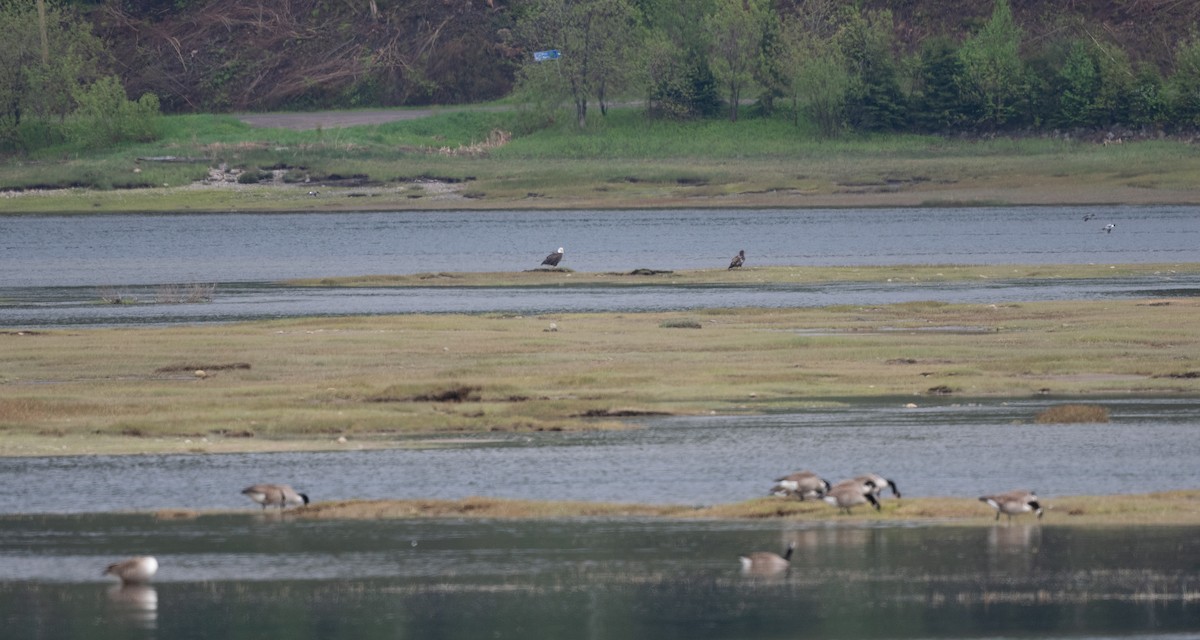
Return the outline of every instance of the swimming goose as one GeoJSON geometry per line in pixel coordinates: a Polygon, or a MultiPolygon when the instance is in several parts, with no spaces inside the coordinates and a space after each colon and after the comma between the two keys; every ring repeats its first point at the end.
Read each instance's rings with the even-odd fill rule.
{"type": "Polygon", "coordinates": [[[864,474],[854,478],[855,481],[865,483],[869,481],[874,484],[873,494],[877,499],[885,488],[889,488],[895,498],[899,499],[902,497],[895,482],[877,474],[864,474]]]}
{"type": "Polygon", "coordinates": [[[149,582],[157,572],[159,562],[152,556],[137,556],[107,566],[102,575],[113,575],[119,578],[123,584],[137,584],[149,582]]]}
{"type": "Polygon", "coordinates": [[[739,556],[742,572],[748,574],[768,575],[781,573],[787,571],[790,567],[790,560],[795,548],[795,542],[790,542],[782,556],[772,552],[759,551],[739,556]]]}
{"type": "Polygon", "coordinates": [[[823,498],[825,502],[840,509],[844,514],[849,514],[852,507],[864,504],[869,504],[877,511],[881,510],[879,503],[875,496],[875,483],[869,480],[862,482],[855,480],[846,480],[832,486],[823,498]]]}
{"type": "Polygon", "coordinates": [[[1014,490],[1005,493],[983,496],[978,499],[996,510],[996,520],[998,521],[1001,513],[1006,514],[1010,522],[1012,516],[1030,512],[1035,512],[1038,519],[1042,518],[1043,510],[1034,491],[1014,490]]]}
{"type": "Polygon", "coordinates": [[[821,498],[827,493],[830,487],[830,483],[811,471],[806,470],[793,473],[775,480],[776,484],[771,491],[772,495],[784,497],[795,497],[802,501],[809,497],[821,498]]]}
{"type": "Polygon", "coordinates": [[[242,493],[261,505],[264,510],[269,506],[278,506],[281,510],[290,505],[300,506],[309,504],[309,498],[306,494],[297,492],[288,484],[256,484],[242,490],[242,493]]]}

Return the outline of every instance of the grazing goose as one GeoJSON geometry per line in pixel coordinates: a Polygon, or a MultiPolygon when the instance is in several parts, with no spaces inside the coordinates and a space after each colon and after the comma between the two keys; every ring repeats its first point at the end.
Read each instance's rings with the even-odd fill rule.
{"type": "Polygon", "coordinates": [[[557,266],[563,257],[564,253],[564,248],[559,246],[557,252],[549,254],[543,261],[541,264],[553,267],[557,267],[557,266]]]}
{"type": "Polygon", "coordinates": [[[744,250],[740,250],[737,255],[734,256],[728,268],[729,269],[739,268],[743,266],[745,259],[745,254],[744,250]]]}
{"type": "Polygon", "coordinates": [[[869,504],[877,511],[881,510],[879,503],[875,496],[876,487],[874,482],[870,480],[863,482],[855,480],[846,480],[832,486],[823,498],[825,502],[840,509],[844,514],[849,514],[852,507],[864,504],[869,504]]]}
{"type": "Polygon", "coordinates": [[[889,488],[895,498],[899,499],[902,497],[895,482],[877,474],[864,474],[854,478],[855,481],[865,484],[869,481],[874,484],[873,494],[876,498],[880,497],[885,488],[889,488]]]}
{"type": "Polygon", "coordinates": [[[746,574],[769,575],[786,572],[790,567],[790,560],[795,548],[795,542],[790,542],[782,556],[772,552],[759,551],[739,556],[742,572],[746,574]]]}
{"type": "Polygon", "coordinates": [[[821,498],[827,493],[830,487],[830,483],[811,471],[806,470],[793,473],[775,480],[776,484],[771,491],[772,495],[784,497],[795,497],[802,501],[809,497],[821,498]]]}
{"type": "Polygon", "coordinates": [[[979,497],[979,500],[986,503],[996,510],[996,520],[998,521],[1001,513],[1007,514],[1009,522],[1012,516],[1030,512],[1035,512],[1038,519],[1042,518],[1043,510],[1034,491],[1014,490],[1004,493],[979,497]]]}
{"type": "Polygon", "coordinates": [[[101,575],[113,575],[119,578],[123,584],[139,584],[149,582],[157,572],[159,562],[152,556],[138,556],[108,565],[101,575]]]}
{"type": "Polygon", "coordinates": [[[281,510],[290,505],[300,506],[309,504],[309,498],[306,494],[296,492],[290,485],[282,484],[256,484],[242,490],[242,493],[261,505],[264,510],[269,506],[278,506],[281,510]]]}

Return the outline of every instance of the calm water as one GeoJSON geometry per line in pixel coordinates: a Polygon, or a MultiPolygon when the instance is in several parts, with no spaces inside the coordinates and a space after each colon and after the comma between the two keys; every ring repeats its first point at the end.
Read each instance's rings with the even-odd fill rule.
{"type": "Polygon", "coordinates": [[[1094,399],[1110,408],[1110,423],[1085,425],[1030,425],[1034,414],[1055,400],[981,404],[930,404],[928,399],[914,398],[925,407],[904,409],[905,400],[780,415],[673,418],[647,421],[645,430],[572,434],[507,435],[442,448],[283,454],[189,455],[181,453],[204,442],[179,443],[181,455],[0,458],[0,513],[67,513],[185,508],[258,509],[238,492],[253,481],[289,482],[316,500],[363,498],[455,498],[482,496],[548,500],[616,501],[699,505],[740,501],[766,494],[775,477],[810,468],[834,481],[872,470],[894,480],[906,496],[974,496],[1017,488],[1033,488],[1051,505],[1055,496],[1143,492],[1200,487],[1196,434],[1200,428],[1200,401],[1193,399],[1094,399]],[[32,488],[55,487],[52,495],[32,488]]]}
{"type": "Polygon", "coordinates": [[[688,269],[724,266],[739,247],[747,249],[749,265],[1002,264],[1200,262],[1200,208],[1190,207],[1022,208],[820,210],[489,212],[406,212],[400,213],[46,216],[0,216],[0,327],[216,321],[318,315],[496,311],[522,313],[683,309],[720,306],[801,306],[851,303],[876,304],[931,299],[959,302],[1095,298],[1105,296],[1198,295],[1200,280],[1169,274],[1128,280],[1068,282],[986,281],[939,285],[896,283],[743,288],[718,287],[455,289],[299,289],[272,284],[290,278],[455,271],[518,271],[537,267],[542,257],[559,246],[567,247],[564,265],[583,272],[624,272],[635,268],[688,269]],[[217,283],[216,299],[210,304],[153,304],[162,285],[217,283]],[[135,305],[99,305],[102,288],[142,302],[135,305]],[[1104,234],[1099,227],[1112,220],[1119,231],[1104,234]],[[1097,216],[1084,223],[1084,212],[1097,216]]]}
{"type": "Polygon", "coordinates": [[[924,527],[600,520],[521,522],[464,521],[314,522],[246,515],[160,521],[147,516],[0,517],[0,623],[13,638],[477,638],[820,638],[1103,637],[1188,638],[1200,631],[1200,540],[1189,527],[1079,528],[1022,524],[969,527],[924,527]],[[98,576],[105,564],[137,552],[155,554],[161,566],[154,586],[124,590],[98,576]],[[741,575],[735,556],[751,550],[779,550],[790,541],[798,545],[791,570],[771,577],[741,575]]]}

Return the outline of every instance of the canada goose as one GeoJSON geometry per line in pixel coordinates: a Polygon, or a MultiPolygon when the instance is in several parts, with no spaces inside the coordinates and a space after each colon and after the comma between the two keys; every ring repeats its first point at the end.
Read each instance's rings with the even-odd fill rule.
{"type": "Polygon", "coordinates": [[[995,518],[998,522],[1001,513],[1006,514],[1010,522],[1012,516],[1030,512],[1035,512],[1038,519],[1042,518],[1043,510],[1034,491],[1014,490],[1005,493],[983,496],[978,499],[986,503],[997,511],[995,518]]]}
{"type": "Polygon", "coordinates": [[[880,505],[874,494],[876,487],[874,482],[869,480],[862,482],[855,480],[841,481],[830,488],[827,494],[823,496],[823,500],[829,504],[839,508],[844,514],[849,514],[852,507],[864,504],[870,504],[876,511],[880,511],[880,505]]]}
{"type": "Polygon", "coordinates": [[[877,499],[885,488],[889,488],[895,498],[899,499],[902,497],[895,482],[877,474],[864,474],[854,478],[854,480],[865,484],[868,480],[874,484],[873,494],[877,499]]]}
{"type": "Polygon", "coordinates": [[[541,264],[553,267],[557,267],[557,266],[563,257],[564,253],[564,247],[559,247],[557,251],[548,255],[542,262],[541,264]]]}
{"type": "Polygon", "coordinates": [[[827,493],[830,487],[830,483],[811,471],[806,470],[793,473],[775,480],[776,484],[771,491],[772,495],[787,497],[796,497],[802,501],[809,497],[821,498],[827,493]]]}
{"type": "Polygon", "coordinates": [[[290,505],[306,505],[310,502],[307,494],[296,492],[290,485],[282,484],[256,484],[242,490],[242,493],[261,505],[264,510],[269,506],[278,506],[281,510],[290,505]]]}
{"type": "Polygon", "coordinates": [[[745,258],[745,254],[744,250],[740,250],[737,255],[734,256],[728,268],[729,269],[739,268],[743,266],[745,258]]]}
{"type": "Polygon", "coordinates": [[[742,572],[748,574],[768,575],[781,573],[787,571],[790,567],[790,561],[795,548],[795,541],[789,543],[783,555],[770,552],[759,551],[739,556],[742,572]]]}
{"type": "Polygon", "coordinates": [[[119,578],[123,584],[137,584],[149,582],[157,572],[159,562],[152,556],[137,556],[107,566],[102,575],[113,575],[119,578]]]}

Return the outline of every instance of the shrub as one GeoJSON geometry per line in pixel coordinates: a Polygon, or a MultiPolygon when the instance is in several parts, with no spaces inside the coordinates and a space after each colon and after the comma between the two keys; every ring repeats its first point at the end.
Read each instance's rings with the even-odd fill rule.
{"type": "Polygon", "coordinates": [[[67,134],[70,141],[84,148],[100,148],[127,141],[146,142],[156,139],[159,114],[159,100],[152,94],[145,94],[136,101],[128,100],[123,87],[117,77],[109,76],[100,79],[77,91],[75,97],[78,106],[69,119],[67,134]]]}

